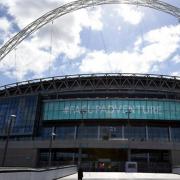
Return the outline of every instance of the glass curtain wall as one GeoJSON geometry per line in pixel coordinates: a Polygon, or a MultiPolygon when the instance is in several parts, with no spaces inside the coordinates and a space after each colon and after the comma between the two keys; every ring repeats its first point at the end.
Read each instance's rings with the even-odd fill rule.
{"type": "MultiPolygon", "coordinates": [[[[180,127],[166,127],[144,126],[119,126],[121,125],[113,126],[87,126],[82,125],[84,126],[67,126],[55,127],[55,135],[56,133],[55,139],[98,139],[102,140],[119,139],[127,139],[140,141],[144,141],[148,140],[153,141],[167,141],[180,142],[180,127]],[[147,132],[146,130],[147,127],[147,132]],[[170,138],[171,135],[171,140],[170,138]]],[[[48,139],[50,136],[52,132],[52,127],[42,128],[39,134],[39,138],[44,139],[48,139]]]]}
{"type": "Polygon", "coordinates": [[[6,130],[11,117],[11,115],[16,115],[15,120],[12,125],[12,134],[17,135],[32,134],[36,116],[37,104],[38,100],[38,96],[22,96],[20,97],[16,97],[4,98],[0,99],[0,133],[1,135],[5,135],[6,134],[6,130]]]}
{"type": "Polygon", "coordinates": [[[55,130],[56,136],[56,138],[61,139],[67,139],[71,140],[75,139],[75,135],[76,137],[75,132],[76,127],[74,126],[70,126],[68,127],[56,127],[56,132],[55,130]]]}
{"type": "Polygon", "coordinates": [[[122,139],[123,137],[122,130],[122,126],[100,126],[100,139],[122,139]]]}
{"type": "Polygon", "coordinates": [[[78,127],[77,136],[78,139],[97,139],[98,137],[98,126],[82,126],[84,125],[78,127]]]}
{"type": "Polygon", "coordinates": [[[112,99],[83,99],[61,100],[48,100],[43,102],[43,115],[42,119],[46,121],[54,120],[58,121],[63,120],[92,120],[96,120],[101,121],[105,119],[109,120],[110,119],[134,119],[141,120],[139,119],[150,120],[175,120],[179,121],[180,117],[180,101],[161,100],[147,99],[112,99]],[[130,109],[130,114],[128,115],[127,113],[130,109]]]}
{"type": "Polygon", "coordinates": [[[169,132],[168,127],[148,127],[148,138],[149,140],[158,141],[169,141],[169,132]]]}
{"type": "Polygon", "coordinates": [[[141,126],[143,127],[138,126],[140,127],[136,126],[125,126],[124,129],[125,134],[125,138],[133,140],[139,140],[143,141],[146,140],[146,129],[145,129],[146,127],[141,126]]]}
{"type": "Polygon", "coordinates": [[[171,131],[172,141],[176,142],[180,142],[180,127],[174,127],[170,129],[172,130],[171,131]]]}

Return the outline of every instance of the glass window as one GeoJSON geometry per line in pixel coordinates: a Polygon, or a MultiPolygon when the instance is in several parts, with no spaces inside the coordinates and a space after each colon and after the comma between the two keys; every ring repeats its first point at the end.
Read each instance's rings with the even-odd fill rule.
{"type": "Polygon", "coordinates": [[[43,128],[40,130],[40,134],[39,134],[42,139],[49,139],[52,132],[52,128],[43,128]]]}
{"type": "Polygon", "coordinates": [[[169,132],[168,127],[148,127],[148,139],[152,140],[161,141],[161,140],[164,141],[169,141],[169,132]]]}
{"type": "Polygon", "coordinates": [[[150,162],[169,162],[170,156],[169,158],[169,153],[165,151],[153,151],[149,153],[149,158],[150,162]]]}
{"type": "MultiPolygon", "coordinates": [[[[3,124],[4,127],[8,125],[7,124],[10,120],[11,119],[11,115],[14,114],[16,115],[15,122],[12,127],[12,132],[10,132],[14,135],[17,134],[17,135],[33,133],[33,128],[35,120],[36,111],[37,103],[37,96],[23,96],[19,97],[13,97],[0,100],[0,104],[1,116],[2,117],[4,118],[0,120],[1,121],[0,124],[3,124]],[[31,131],[26,131],[26,126],[31,126],[31,131]]],[[[1,130],[0,134],[2,132],[1,130]]]]}
{"type": "Polygon", "coordinates": [[[110,130],[108,126],[101,126],[100,129],[100,138],[105,140],[110,138],[110,130]]]}
{"type": "Polygon", "coordinates": [[[165,119],[169,119],[170,121],[171,117],[171,113],[169,109],[170,109],[169,104],[168,100],[167,102],[166,100],[164,103],[164,115],[165,119]]]}
{"type": "Polygon", "coordinates": [[[60,102],[56,101],[54,103],[54,110],[57,111],[59,110],[59,103],[60,102]]]}
{"type": "Polygon", "coordinates": [[[54,111],[49,111],[48,114],[48,120],[53,120],[54,118],[53,113],[54,115],[54,111]]]}
{"type": "Polygon", "coordinates": [[[117,118],[122,118],[123,116],[123,108],[122,101],[117,100],[116,102],[117,110],[117,118]]]}
{"type": "Polygon", "coordinates": [[[144,126],[141,127],[137,126],[125,126],[124,128],[125,138],[129,139],[130,138],[132,140],[140,140],[144,141],[146,138],[146,130],[144,126]]]}
{"type": "Polygon", "coordinates": [[[147,162],[148,158],[148,153],[147,152],[143,152],[134,150],[134,151],[131,152],[131,160],[137,162],[147,162]]]}
{"type": "Polygon", "coordinates": [[[56,155],[56,160],[61,161],[71,161],[72,159],[74,154],[72,153],[71,153],[57,152],[56,155]]]}
{"type": "Polygon", "coordinates": [[[59,104],[59,109],[62,111],[64,111],[65,106],[64,105],[64,101],[60,101],[59,104]]]}
{"type": "MultiPolygon", "coordinates": [[[[79,119],[78,120],[80,119],[84,119],[84,115],[85,114],[81,113],[82,109],[82,104],[80,100],[77,100],[76,104],[75,115],[75,119],[79,119]]],[[[68,101],[67,103],[69,103],[68,101]]],[[[70,115],[70,117],[71,117],[71,116],[70,115]]]]}
{"type": "Polygon", "coordinates": [[[170,104],[170,110],[169,110],[171,113],[171,120],[175,120],[176,118],[176,103],[173,102],[173,100],[170,104]]]}
{"type": "Polygon", "coordinates": [[[79,126],[77,136],[77,138],[82,139],[83,138],[88,139],[86,138],[93,139],[97,139],[98,137],[98,127],[96,126],[79,126]]]}
{"type": "Polygon", "coordinates": [[[118,119],[119,109],[118,104],[116,98],[113,102],[112,100],[113,103],[112,116],[113,119],[118,119]]]}
{"type": "MultiPolygon", "coordinates": [[[[83,119],[100,119],[98,120],[107,119],[125,119],[129,118],[127,112],[129,107],[133,111],[130,114],[130,119],[138,119],[157,120],[155,119],[164,120],[179,120],[180,116],[180,101],[172,101],[145,99],[113,99],[109,98],[103,99],[96,99],[78,99],[62,101],[63,100],[55,100],[44,102],[44,111],[51,112],[53,115],[47,118],[50,120],[54,117],[54,120],[62,119],[67,120],[71,119],[74,120],[78,120],[82,119],[82,115],[81,110],[85,110],[87,112],[83,114],[83,119]],[[56,111],[55,116],[53,113],[56,111]]],[[[12,109],[9,109],[4,103],[4,107],[1,107],[0,112],[6,112],[9,114],[12,109]]],[[[24,98],[17,106],[23,107],[27,105],[26,104],[24,98]]],[[[34,111],[33,106],[28,104],[28,113],[32,107],[32,111],[34,111]]],[[[19,110],[16,111],[20,114],[19,110]]]]}
{"type": "Polygon", "coordinates": [[[74,139],[75,133],[75,127],[73,126],[69,127],[56,127],[56,133],[55,131],[56,137],[56,138],[63,139],[74,139]]]}
{"type": "Polygon", "coordinates": [[[48,111],[53,111],[54,109],[54,102],[48,102],[49,106],[48,104],[48,111]]]}
{"type": "MultiPolygon", "coordinates": [[[[105,100],[99,100],[99,105],[97,111],[99,120],[100,119],[105,119],[106,117],[106,109],[105,100]]],[[[96,102],[95,101],[95,103],[96,103],[96,102]]]]}
{"type": "Polygon", "coordinates": [[[90,99],[88,102],[89,111],[90,111],[88,114],[88,118],[91,119],[97,119],[97,118],[99,114],[98,108],[99,108],[98,102],[93,100],[91,101],[90,99]]]}
{"type": "Polygon", "coordinates": [[[54,110],[53,120],[59,120],[59,111],[57,109],[55,112],[54,110]]]}
{"type": "Polygon", "coordinates": [[[122,126],[113,126],[109,127],[110,134],[110,138],[113,139],[117,139],[122,138],[122,126]]]}
{"type": "Polygon", "coordinates": [[[49,157],[49,152],[41,152],[39,158],[40,161],[48,161],[49,157]]]}
{"type": "Polygon", "coordinates": [[[100,138],[103,139],[121,139],[122,137],[122,126],[100,126],[100,138]]]}
{"type": "MultiPolygon", "coordinates": [[[[70,111],[70,106],[68,101],[64,101],[63,105],[64,103],[64,112],[62,118],[63,119],[69,119],[69,116],[71,112],[70,111]]],[[[75,111],[76,111],[76,110],[75,109],[75,111]]]]}
{"type": "MultiPolygon", "coordinates": [[[[128,99],[125,100],[123,100],[122,103],[123,110],[122,111],[122,118],[127,119],[128,119],[128,112],[127,114],[129,107],[128,99]]],[[[130,118],[131,118],[131,117],[130,116],[130,118]]]]}
{"type": "Polygon", "coordinates": [[[171,130],[172,140],[175,141],[180,142],[180,127],[173,127],[175,128],[171,128],[171,130]]]}

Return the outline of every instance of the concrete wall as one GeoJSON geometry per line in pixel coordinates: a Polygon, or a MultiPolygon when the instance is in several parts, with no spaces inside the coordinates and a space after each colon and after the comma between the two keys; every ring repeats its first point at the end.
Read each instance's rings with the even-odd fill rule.
{"type": "Polygon", "coordinates": [[[13,169],[15,170],[10,169],[5,171],[1,170],[0,173],[0,180],[52,180],[57,179],[61,177],[64,177],[69,175],[74,174],[77,172],[77,167],[75,166],[66,166],[64,167],[47,169],[35,170],[36,169],[32,170],[28,169],[21,170],[13,169]]]}
{"type": "MultiPolygon", "coordinates": [[[[8,150],[6,156],[5,166],[14,167],[36,167],[37,161],[37,154],[38,150],[37,149],[27,148],[23,147],[25,148],[17,148],[19,149],[15,148],[8,148],[8,150]]],[[[2,162],[3,150],[1,150],[0,153],[0,160],[1,160],[0,162],[2,162]]]]}
{"type": "MultiPolygon", "coordinates": [[[[61,149],[66,148],[78,148],[81,143],[81,147],[86,148],[106,148],[123,149],[127,149],[128,147],[132,149],[139,149],[170,150],[172,153],[172,165],[180,165],[180,143],[165,142],[143,141],[132,141],[128,142],[127,140],[92,140],[88,139],[90,140],[57,140],[53,141],[52,146],[52,148],[57,148],[61,149]]],[[[48,148],[49,146],[49,141],[47,140],[44,141],[40,140],[36,140],[34,141],[10,141],[9,143],[6,161],[5,165],[8,166],[15,167],[19,166],[24,167],[36,167],[38,159],[38,149],[43,148],[48,148]]],[[[0,163],[2,162],[2,158],[4,147],[4,142],[0,142],[0,163]]]]}
{"type": "Polygon", "coordinates": [[[171,152],[172,162],[172,166],[180,166],[180,150],[172,150],[171,152]]]}
{"type": "MultiPolygon", "coordinates": [[[[80,143],[82,147],[89,148],[118,148],[116,149],[122,148],[126,148],[129,146],[130,148],[141,149],[152,149],[171,150],[180,150],[180,143],[165,142],[153,141],[129,141],[128,143],[127,139],[111,140],[99,140],[89,139],[86,139],[82,140],[54,140],[52,144],[52,148],[78,148],[80,143]]],[[[37,140],[33,141],[10,141],[9,144],[8,149],[31,149],[48,148],[49,146],[49,140],[37,140]]],[[[0,149],[4,147],[4,143],[2,142],[0,142],[0,149]]]]}

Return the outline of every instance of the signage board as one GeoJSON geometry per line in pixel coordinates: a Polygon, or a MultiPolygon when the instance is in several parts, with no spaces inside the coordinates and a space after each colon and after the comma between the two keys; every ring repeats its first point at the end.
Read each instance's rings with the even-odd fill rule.
{"type": "Polygon", "coordinates": [[[165,100],[143,99],[76,99],[72,100],[56,100],[52,101],[52,100],[43,102],[43,120],[63,120],[94,119],[136,119],[159,120],[180,120],[180,101],[165,100]]]}

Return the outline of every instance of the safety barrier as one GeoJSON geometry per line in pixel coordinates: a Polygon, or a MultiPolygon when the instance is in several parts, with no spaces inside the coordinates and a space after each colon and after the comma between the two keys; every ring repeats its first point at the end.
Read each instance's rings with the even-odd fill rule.
{"type": "Polygon", "coordinates": [[[56,179],[70,175],[75,174],[77,171],[77,166],[73,165],[69,166],[66,166],[53,168],[41,169],[20,168],[8,168],[0,169],[0,180],[7,180],[11,179],[16,180],[52,180],[56,179]]]}

